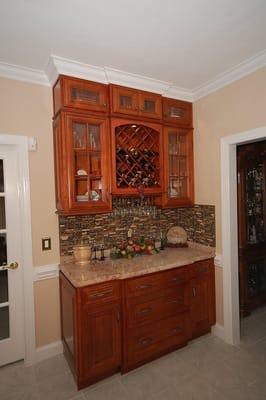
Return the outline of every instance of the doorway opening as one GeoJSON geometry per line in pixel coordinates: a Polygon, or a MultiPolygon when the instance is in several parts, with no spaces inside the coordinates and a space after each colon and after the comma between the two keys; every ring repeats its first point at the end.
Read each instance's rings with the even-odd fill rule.
{"type": "Polygon", "coordinates": [[[266,337],[266,226],[266,140],[263,140],[237,146],[237,171],[238,213],[238,249],[239,271],[239,294],[240,316],[240,335],[242,344],[255,344],[257,341],[266,337]]]}
{"type": "Polygon", "coordinates": [[[240,323],[239,300],[239,272],[238,249],[238,234],[237,201],[237,146],[257,141],[262,141],[266,139],[266,127],[262,127],[256,129],[225,137],[221,139],[221,212],[222,244],[223,283],[224,305],[224,328],[223,337],[226,342],[236,345],[240,344],[240,323]]]}

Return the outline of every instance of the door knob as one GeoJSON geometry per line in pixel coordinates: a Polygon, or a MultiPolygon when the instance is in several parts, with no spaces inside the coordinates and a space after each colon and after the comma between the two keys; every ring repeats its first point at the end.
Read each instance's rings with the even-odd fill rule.
{"type": "Polygon", "coordinates": [[[19,265],[18,262],[13,262],[8,265],[0,267],[0,270],[6,270],[8,269],[13,270],[17,269],[19,265]]]}

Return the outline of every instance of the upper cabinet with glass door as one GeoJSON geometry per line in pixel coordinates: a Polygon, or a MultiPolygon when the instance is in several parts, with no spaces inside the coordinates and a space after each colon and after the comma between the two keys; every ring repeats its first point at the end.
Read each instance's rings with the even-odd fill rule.
{"type": "Polygon", "coordinates": [[[165,186],[162,198],[162,207],[167,208],[182,206],[192,206],[194,203],[194,185],[193,162],[193,130],[188,130],[180,128],[165,127],[164,130],[164,182],[165,186]]]}
{"type": "Polygon", "coordinates": [[[108,86],[100,83],[60,75],[53,88],[54,108],[54,116],[59,111],[65,108],[77,109],[106,114],[109,112],[108,95],[108,86]]]}
{"type": "Polygon", "coordinates": [[[123,115],[140,117],[142,119],[161,119],[162,115],[162,99],[161,95],[156,94],[135,89],[124,87],[116,85],[110,85],[111,112],[111,114],[122,116],[123,115]]]}
{"type": "Polygon", "coordinates": [[[162,97],[163,109],[163,121],[167,124],[179,126],[190,127],[192,128],[193,124],[192,117],[192,103],[184,101],[168,98],[162,97]]]}
{"type": "Polygon", "coordinates": [[[106,212],[111,210],[110,186],[109,183],[110,179],[108,169],[110,165],[109,152],[110,147],[108,129],[108,120],[101,118],[85,116],[81,114],[71,113],[60,113],[54,123],[55,170],[56,174],[56,187],[57,207],[60,214],[81,214],[106,212]]]}

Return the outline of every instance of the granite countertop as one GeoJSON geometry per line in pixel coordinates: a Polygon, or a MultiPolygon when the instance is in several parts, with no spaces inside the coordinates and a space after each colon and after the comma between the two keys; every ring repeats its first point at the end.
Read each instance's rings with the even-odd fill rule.
{"type": "Polygon", "coordinates": [[[215,248],[204,246],[190,242],[188,248],[177,248],[179,249],[168,248],[155,255],[145,255],[133,258],[134,259],[116,259],[114,260],[108,259],[104,261],[92,261],[82,265],[76,264],[72,258],[68,258],[63,259],[60,265],[60,270],[72,284],[76,288],[112,280],[119,279],[124,279],[134,277],[178,267],[184,266],[198,261],[208,259],[215,256],[215,248]]]}

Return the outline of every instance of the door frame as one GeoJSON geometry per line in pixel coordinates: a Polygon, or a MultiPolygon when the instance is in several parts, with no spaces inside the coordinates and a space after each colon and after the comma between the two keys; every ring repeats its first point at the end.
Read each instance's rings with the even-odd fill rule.
{"type": "Polygon", "coordinates": [[[20,216],[22,253],[23,277],[23,291],[24,325],[24,350],[24,364],[28,366],[33,364],[35,360],[35,324],[34,309],[33,274],[32,251],[31,213],[30,188],[29,168],[28,145],[28,137],[20,135],[6,134],[0,134],[0,145],[10,145],[15,147],[18,159],[19,174],[18,178],[19,194],[19,200],[20,208],[19,212],[20,216]]]}
{"type": "Polygon", "coordinates": [[[266,126],[229,136],[221,138],[220,144],[221,158],[221,214],[222,236],[222,253],[223,275],[224,321],[224,341],[237,346],[240,342],[240,328],[239,305],[239,287],[238,264],[238,230],[237,207],[237,156],[236,151],[237,145],[243,144],[266,139],[266,126]]]}

